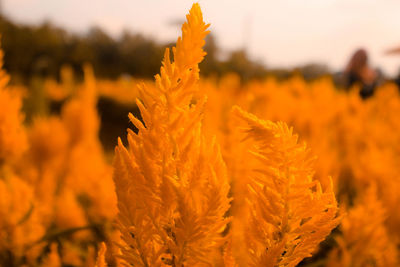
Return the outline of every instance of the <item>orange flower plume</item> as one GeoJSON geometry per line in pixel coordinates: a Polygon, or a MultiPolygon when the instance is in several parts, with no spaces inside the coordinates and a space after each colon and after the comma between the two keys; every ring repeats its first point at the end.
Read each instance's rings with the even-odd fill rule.
{"type": "MultiPolygon", "coordinates": [[[[247,159],[252,162],[249,177],[244,177],[248,182],[247,202],[249,215],[246,224],[245,233],[246,247],[241,249],[248,253],[248,261],[246,266],[296,266],[303,258],[311,256],[318,246],[338,223],[337,212],[337,205],[331,182],[329,187],[323,190],[318,180],[313,179],[312,157],[304,144],[298,144],[298,138],[286,124],[281,122],[277,123],[261,120],[254,116],[234,106],[233,113],[244,122],[243,129],[248,140],[248,153],[242,155],[243,162],[247,159]]],[[[239,220],[244,218],[234,218],[239,220]]]]}
{"type": "Polygon", "coordinates": [[[116,150],[114,174],[119,209],[118,226],[124,241],[121,245],[122,259],[129,264],[137,266],[209,266],[215,264],[217,254],[225,239],[222,234],[229,222],[225,215],[229,207],[227,170],[216,143],[205,138],[201,128],[205,96],[194,104],[193,95],[197,90],[197,83],[199,79],[199,65],[205,54],[202,48],[208,27],[203,21],[201,10],[198,4],[194,4],[187,16],[187,22],[182,25],[182,38],[178,39],[176,46],[172,49],[174,61],[170,60],[170,50],[166,49],[160,75],[156,75],[156,87],[140,87],[140,98],[137,102],[143,119],[143,123],[130,114],[129,118],[139,131],[137,135],[129,129],[128,133],[129,149],[125,148],[120,140],[116,150]]]}

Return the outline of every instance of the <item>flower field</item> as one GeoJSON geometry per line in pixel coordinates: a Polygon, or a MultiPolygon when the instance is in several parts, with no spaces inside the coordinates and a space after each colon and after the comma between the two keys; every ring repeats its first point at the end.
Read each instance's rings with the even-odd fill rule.
{"type": "Polygon", "coordinates": [[[84,81],[78,84],[68,68],[63,69],[62,82],[46,81],[44,93],[47,100],[61,105],[58,113],[34,116],[27,122],[23,106],[29,89],[9,85],[9,75],[2,69],[0,73],[0,266],[98,267],[113,266],[173,266],[177,267],[206,266],[346,266],[350,267],[375,266],[400,266],[400,98],[397,86],[389,83],[383,84],[372,98],[361,100],[356,87],[348,92],[337,89],[329,76],[308,83],[299,75],[282,81],[272,77],[242,83],[237,74],[231,73],[219,79],[203,78],[199,66],[206,54],[203,49],[209,25],[205,23],[199,5],[194,4],[188,14],[175,47],[166,49],[160,71],[153,81],[128,80],[109,81],[97,79],[89,64],[84,67],[84,81]],[[123,115],[130,126],[125,135],[115,140],[106,140],[115,146],[115,151],[107,151],[99,137],[102,115],[97,107],[100,96],[120,105],[134,106],[138,111],[123,115]]]}

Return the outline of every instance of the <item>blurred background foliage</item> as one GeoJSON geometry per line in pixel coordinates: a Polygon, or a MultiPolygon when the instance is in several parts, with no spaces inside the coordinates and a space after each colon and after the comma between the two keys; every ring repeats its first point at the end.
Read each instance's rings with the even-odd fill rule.
{"type": "MultiPolygon", "coordinates": [[[[158,71],[165,46],[173,44],[158,43],[150,38],[138,33],[126,31],[118,38],[112,37],[99,27],[93,27],[83,35],[69,32],[48,22],[35,26],[18,24],[4,16],[0,16],[0,31],[2,35],[2,47],[5,53],[4,64],[5,70],[10,73],[14,84],[30,84],[35,77],[60,79],[60,70],[63,65],[70,65],[80,81],[83,77],[82,64],[89,63],[94,67],[94,71],[97,77],[103,78],[114,79],[122,75],[126,75],[143,78],[152,78],[158,71]]],[[[207,37],[205,49],[208,54],[205,60],[200,67],[204,76],[216,75],[220,77],[227,73],[233,72],[238,73],[243,81],[264,77],[269,73],[279,78],[288,78],[294,70],[276,69],[269,69],[262,63],[251,59],[244,48],[228,52],[224,52],[225,56],[221,58],[216,36],[211,34],[207,37]]],[[[324,65],[311,63],[295,68],[295,72],[303,73],[305,78],[310,79],[316,78],[329,73],[329,69],[324,65]]]]}

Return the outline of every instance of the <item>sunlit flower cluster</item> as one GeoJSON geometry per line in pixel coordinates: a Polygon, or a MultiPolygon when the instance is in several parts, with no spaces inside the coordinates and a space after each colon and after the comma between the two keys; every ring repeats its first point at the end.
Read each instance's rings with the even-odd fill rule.
{"type": "Polygon", "coordinates": [[[153,81],[124,80],[112,81],[97,80],[90,65],[84,67],[85,78],[82,84],[75,81],[71,69],[64,67],[61,72],[61,83],[47,79],[43,89],[49,101],[62,103],[59,114],[35,117],[30,121],[24,122],[22,94],[8,86],[8,74],[0,70],[0,266],[83,266],[87,267],[124,266],[186,266],[298,266],[395,266],[399,266],[400,224],[400,193],[400,98],[396,85],[386,84],[378,89],[376,95],[366,101],[360,99],[354,87],[349,93],[336,89],[329,76],[309,83],[298,75],[281,82],[272,77],[243,84],[234,72],[218,80],[200,77],[199,64],[206,54],[203,49],[209,25],[204,23],[199,4],[194,4],[187,15],[175,47],[166,50],[160,71],[153,81]],[[122,105],[134,105],[140,110],[140,117],[126,113],[135,131],[128,129],[127,137],[116,140],[115,152],[105,151],[99,139],[100,119],[97,104],[99,95],[122,105]]]}

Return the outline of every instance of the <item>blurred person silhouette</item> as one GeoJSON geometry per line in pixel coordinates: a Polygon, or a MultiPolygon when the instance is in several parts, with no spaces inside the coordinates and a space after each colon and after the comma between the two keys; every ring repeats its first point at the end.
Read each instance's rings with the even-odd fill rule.
{"type": "Polygon", "coordinates": [[[378,85],[379,75],[378,71],[371,68],[368,63],[368,55],[365,49],[360,48],[354,52],[348,63],[344,72],[345,80],[345,85],[347,89],[357,84],[360,86],[360,96],[364,99],[371,97],[374,93],[375,89],[378,85]]]}

